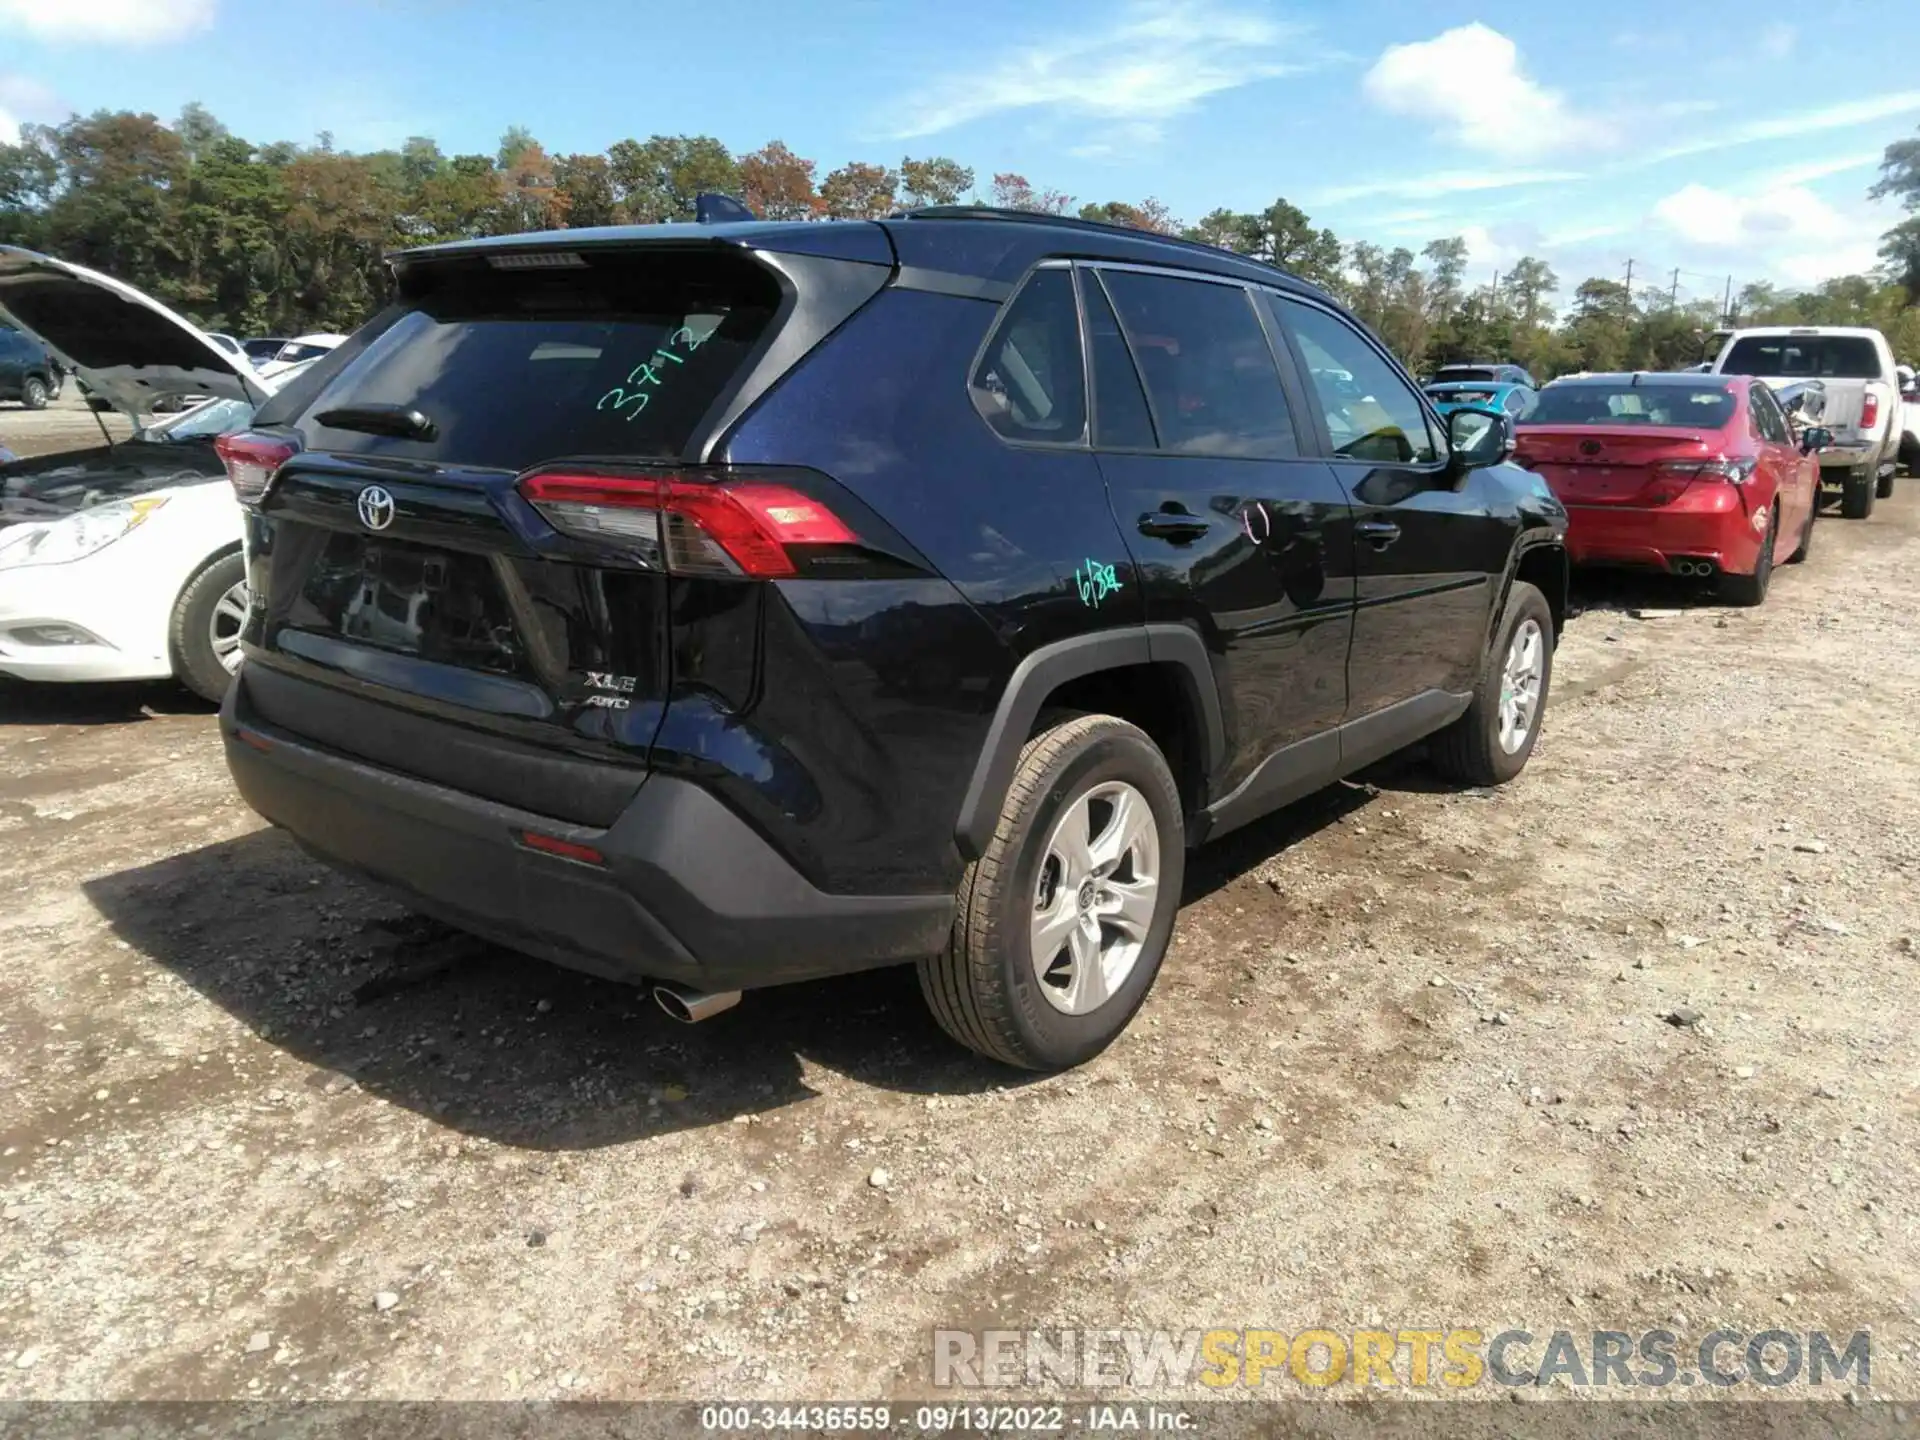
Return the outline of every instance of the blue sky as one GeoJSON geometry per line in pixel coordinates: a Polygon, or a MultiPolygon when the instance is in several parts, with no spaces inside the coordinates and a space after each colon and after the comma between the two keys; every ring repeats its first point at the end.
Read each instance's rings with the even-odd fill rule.
{"type": "Polygon", "coordinates": [[[550,151],[597,150],[624,136],[706,131],[742,152],[778,136],[826,172],[842,162],[948,153],[988,178],[1005,169],[1086,200],[1159,198],[1189,221],[1215,206],[1255,209],[1283,194],[1345,238],[1418,247],[1433,236],[1466,235],[1479,279],[1527,252],[1544,257],[1570,287],[1594,272],[1669,282],[1678,266],[1682,296],[1718,295],[1726,276],[1803,285],[1873,264],[1878,235],[1899,216],[1865,199],[1883,145],[1920,127],[1920,40],[1910,2],[1838,0],[1819,9],[1687,0],[1441,4],[1243,0],[801,0],[709,0],[677,5],[626,0],[0,0],[0,130],[103,106],[149,110],[167,119],[197,99],[248,138],[308,140],[325,129],[343,149],[378,148],[430,133],[450,152],[491,151],[506,125],[526,124],[550,151]]]}

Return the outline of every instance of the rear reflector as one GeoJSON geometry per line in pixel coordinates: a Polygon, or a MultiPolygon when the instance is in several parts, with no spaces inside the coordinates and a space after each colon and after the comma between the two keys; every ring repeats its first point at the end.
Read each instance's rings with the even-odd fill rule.
{"type": "Polygon", "coordinates": [[[601,852],[591,847],[533,831],[522,831],[518,839],[528,848],[576,861],[604,867],[605,857],[601,852]]]}
{"type": "Polygon", "coordinates": [[[533,472],[521,478],[519,492],[555,529],[574,538],[624,545],[642,562],[676,575],[767,579],[789,577],[799,572],[788,546],[857,544],[857,535],[822,502],[792,486],[769,479],[720,472],[706,479],[697,472],[679,470],[650,474],[630,473],[533,472]]]}
{"type": "Polygon", "coordinates": [[[242,728],[236,728],[235,735],[243,744],[262,752],[268,752],[273,748],[270,742],[255,732],[242,728]]]}
{"type": "Polygon", "coordinates": [[[257,504],[278,467],[298,451],[298,446],[287,439],[254,432],[239,432],[218,437],[215,442],[216,451],[225,465],[237,499],[243,504],[257,504]]]}

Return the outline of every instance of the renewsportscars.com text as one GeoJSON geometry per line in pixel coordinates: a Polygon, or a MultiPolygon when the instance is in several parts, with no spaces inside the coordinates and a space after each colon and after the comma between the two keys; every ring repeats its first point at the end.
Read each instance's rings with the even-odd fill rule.
{"type": "Polygon", "coordinates": [[[1485,1385],[1631,1388],[1842,1385],[1866,1389],[1871,1385],[1871,1336],[1859,1330],[1838,1341],[1827,1332],[1713,1330],[1691,1342],[1668,1330],[1526,1331],[1461,1327],[1298,1331],[1223,1328],[1185,1331],[1097,1329],[934,1331],[933,1380],[936,1387],[967,1389],[1163,1389],[1195,1385],[1220,1390],[1263,1387],[1464,1389],[1485,1385]]]}

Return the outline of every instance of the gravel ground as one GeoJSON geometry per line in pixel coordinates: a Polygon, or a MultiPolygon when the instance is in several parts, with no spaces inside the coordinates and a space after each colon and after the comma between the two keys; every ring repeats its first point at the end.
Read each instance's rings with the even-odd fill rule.
{"type": "Polygon", "coordinates": [[[1475,1327],[1873,1331],[1873,1395],[1914,1398],[1919,1271],[1916,992],[1920,503],[1905,493],[1864,523],[1822,519],[1810,562],[1781,572],[1764,610],[1730,611],[1659,583],[1583,584],[1534,763],[1499,793],[1449,793],[1411,756],[1309,800],[1196,856],[1173,953],[1140,1019],[1108,1054],[1076,1073],[1037,1080],[975,1061],[940,1036],[903,973],[763,992],[706,1026],[677,1028],[635,993],[462,939],[317,866],[234,798],[209,712],[172,688],[0,690],[0,1398],[898,1396],[928,1394],[933,1327],[1475,1327]]]}

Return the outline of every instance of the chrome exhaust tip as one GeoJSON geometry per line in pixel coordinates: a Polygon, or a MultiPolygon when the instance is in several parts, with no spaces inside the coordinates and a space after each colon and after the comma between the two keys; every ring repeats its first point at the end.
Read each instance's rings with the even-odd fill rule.
{"type": "Polygon", "coordinates": [[[699,1023],[736,1006],[741,1001],[741,992],[737,990],[722,992],[702,992],[665,982],[652,986],[652,997],[661,1010],[676,1021],[688,1025],[699,1023]]]}

